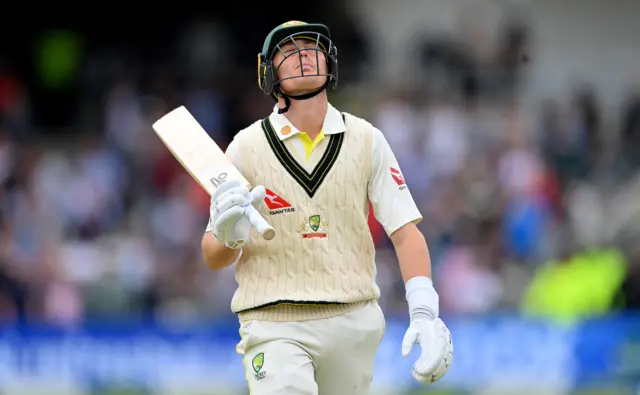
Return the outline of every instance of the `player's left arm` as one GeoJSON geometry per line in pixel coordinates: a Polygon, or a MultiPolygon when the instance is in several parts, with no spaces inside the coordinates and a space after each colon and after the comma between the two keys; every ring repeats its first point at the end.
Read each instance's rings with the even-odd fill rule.
{"type": "Polygon", "coordinates": [[[423,235],[416,226],[423,218],[411,194],[395,156],[384,136],[379,130],[375,129],[373,147],[371,170],[368,192],[376,218],[381,224],[392,241],[397,255],[401,272],[405,285],[421,278],[431,279],[431,263],[427,243],[423,235]]]}
{"type": "Polygon", "coordinates": [[[426,240],[414,222],[408,222],[389,235],[394,247],[398,258],[400,270],[405,284],[415,278],[421,277],[432,278],[430,256],[426,240]]]}
{"type": "Polygon", "coordinates": [[[420,344],[423,353],[413,366],[413,376],[424,385],[434,382],[444,376],[452,361],[453,346],[451,336],[448,329],[439,317],[439,299],[431,278],[431,262],[427,242],[416,225],[423,219],[410,192],[394,154],[380,130],[374,129],[372,164],[369,186],[369,196],[376,218],[380,222],[394,245],[405,286],[411,322],[402,343],[402,354],[407,356],[415,344],[420,344]]]}

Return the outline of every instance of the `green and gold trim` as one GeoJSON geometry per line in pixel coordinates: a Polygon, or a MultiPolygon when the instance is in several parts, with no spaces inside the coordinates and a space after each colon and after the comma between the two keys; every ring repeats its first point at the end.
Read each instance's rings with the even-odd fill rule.
{"type": "Polygon", "coordinates": [[[296,180],[298,184],[304,188],[311,199],[315,194],[331,169],[336,162],[344,140],[344,133],[332,134],[327,148],[322,157],[311,173],[308,173],[293,157],[279,137],[273,127],[268,117],[262,121],[262,127],[268,142],[274,153],[279,161],[291,176],[296,180]]]}

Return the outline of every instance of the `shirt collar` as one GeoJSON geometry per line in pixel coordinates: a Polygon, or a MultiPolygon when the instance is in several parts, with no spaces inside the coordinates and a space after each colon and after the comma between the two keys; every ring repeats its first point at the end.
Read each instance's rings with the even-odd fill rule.
{"type": "MultiPolygon", "coordinates": [[[[272,113],[269,117],[270,121],[280,140],[284,140],[292,136],[299,134],[300,132],[287,118],[284,114],[278,114],[278,105],[276,104],[272,113]]],[[[322,129],[324,135],[330,135],[345,132],[347,128],[342,117],[342,114],[329,103],[322,129]]]]}

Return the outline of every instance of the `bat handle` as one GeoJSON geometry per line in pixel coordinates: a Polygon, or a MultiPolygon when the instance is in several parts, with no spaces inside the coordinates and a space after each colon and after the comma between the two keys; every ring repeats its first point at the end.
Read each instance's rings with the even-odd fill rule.
{"type": "Polygon", "coordinates": [[[275,236],[275,231],[273,228],[256,209],[253,205],[248,205],[245,209],[245,213],[249,219],[251,223],[256,229],[261,236],[266,240],[272,240],[275,236]]]}

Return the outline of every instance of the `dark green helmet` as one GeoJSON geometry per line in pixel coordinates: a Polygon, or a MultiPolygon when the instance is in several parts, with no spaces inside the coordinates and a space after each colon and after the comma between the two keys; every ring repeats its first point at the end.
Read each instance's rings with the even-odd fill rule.
{"type": "MultiPolygon", "coordinates": [[[[324,24],[310,24],[298,21],[289,21],[273,29],[266,38],[262,50],[258,55],[258,85],[265,94],[271,96],[277,101],[278,96],[284,97],[287,103],[289,99],[304,100],[315,96],[331,85],[334,89],[337,85],[338,75],[337,49],[332,43],[329,30],[324,24]],[[294,96],[284,94],[280,89],[280,85],[283,80],[277,78],[277,71],[281,64],[273,65],[273,58],[278,50],[287,58],[304,50],[315,50],[316,60],[319,52],[323,52],[327,60],[327,74],[320,74],[319,68],[314,76],[327,76],[327,82],[315,92],[294,96]],[[311,41],[316,43],[316,47],[311,49],[299,49],[285,54],[280,47],[293,39],[302,39],[311,41]]],[[[299,78],[306,75],[286,78],[299,78]]]]}

